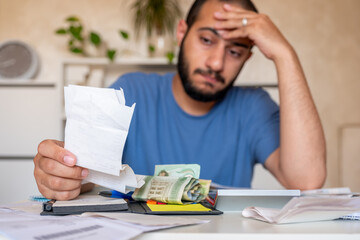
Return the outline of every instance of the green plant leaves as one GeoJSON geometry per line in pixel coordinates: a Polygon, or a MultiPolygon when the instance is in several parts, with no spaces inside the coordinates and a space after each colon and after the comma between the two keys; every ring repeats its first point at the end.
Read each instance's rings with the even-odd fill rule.
{"type": "Polygon", "coordinates": [[[170,51],[172,52],[168,52],[166,53],[166,57],[168,60],[168,61],[170,65],[173,61],[175,57],[175,56],[174,52],[170,51]]]}
{"type": "Polygon", "coordinates": [[[121,35],[123,39],[128,40],[129,39],[129,35],[128,32],[121,30],[119,30],[119,34],[121,35]]]}
{"type": "Polygon", "coordinates": [[[94,45],[98,47],[101,43],[102,42],[101,38],[98,34],[94,32],[90,32],[90,42],[94,45]]]}
{"type": "Polygon", "coordinates": [[[61,35],[67,34],[67,29],[63,28],[60,28],[56,30],[55,33],[61,35]]]}
{"type": "Polygon", "coordinates": [[[74,44],[74,39],[70,39],[68,42],[68,46],[73,46],[74,44]]]}
{"type": "Polygon", "coordinates": [[[114,61],[116,54],[117,51],[113,49],[109,49],[108,51],[107,49],[107,57],[108,57],[110,61],[114,61]]]}
{"type": "Polygon", "coordinates": [[[84,28],[80,25],[81,26],[70,26],[69,29],[70,34],[76,39],[80,41],[83,41],[83,38],[81,34],[83,29],[84,28]]]}
{"type": "Polygon", "coordinates": [[[71,47],[69,48],[71,52],[78,54],[83,54],[84,52],[82,48],[76,47],[71,47]]]}
{"type": "MultiPolygon", "coordinates": [[[[87,43],[93,44],[94,46],[99,47],[103,41],[101,36],[99,33],[92,31],[88,32],[88,31],[85,32],[81,21],[79,17],[74,16],[70,16],[64,20],[67,22],[68,27],[59,28],[55,30],[55,34],[62,35],[68,35],[69,37],[67,42],[69,51],[75,54],[79,54],[84,56],[88,56],[90,54],[86,50],[87,43]]],[[[117,51],[114,49],[107,49],[101,54],[105,54],[110,61],[114,61],[117,51]]],[[[120,30],[119,33],[124,39],[129,39],[129,34],[125,31],[120,30]]],[[[102,48],[98,48],[99,52],[103,50],[102,48]]]]}
{"type": "Polygon", "coordinates": [[[74,16],[71,16],[65,19],[67,20],[65,21],[70,22],[80,22],[80,19],[78,17],[74,16]]]}
{"type": "Polygon", "coordinates": [[[134,25],[137,37],[141,29],[145,28],[149,37],[154,31],[158,34],[163,34],[167,32],[173,33],[175,26],[176,20],[182,16],[182,12],[179,6],[178,0],[136,0],[132,5],[132,9],[134,12],[134,25]]]}
{"type": "Polygon", "coordinates": [[[151,53],[154,53],[156,49],[154,45],[150,45],[149,44],[148,49],[151,53]]]}

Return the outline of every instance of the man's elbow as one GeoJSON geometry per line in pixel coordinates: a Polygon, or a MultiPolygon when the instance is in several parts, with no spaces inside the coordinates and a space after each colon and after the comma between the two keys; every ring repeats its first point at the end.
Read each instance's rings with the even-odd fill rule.
{"type": "Polygon", "coordinates": [[[322,188],[325,182],[326,178],[326,169],[322,169],[324,170],[317,171],[316,173],[307,175],[297,179],[293,179],[293,181],[289,181],[289,184],[285,187],[289,189],[294,189],[307,190],[318,189],[322,188]]]}
{"type": "Polygon", "coordinates": [[[298,189],[303,190],[307,190],[318,189],[322,188],[325,182],[325,177],[324,179],[314,180],[308,181],[301,184],[298,189]]]}

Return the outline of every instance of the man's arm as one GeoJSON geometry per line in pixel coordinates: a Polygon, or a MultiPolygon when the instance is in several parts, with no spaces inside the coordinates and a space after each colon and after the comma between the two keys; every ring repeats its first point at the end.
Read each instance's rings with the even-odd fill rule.
{"type": "Polygon", "coordinates": [[[266,15],[260,14],[245,10],[236,6],[231,6],[225,3],[224,7],[225,13],[215,13],[214,17],[219,20],[216,28],[230,30],[222,37],[228,39],[243,37],[247,37],[254,42],[254,43],[265,56],[274,62],[277,70],[280,99],[280,148],[273,152],[269,157],[265,163],[266,168],[278,179],[281,184],[288,188],[308,189],[321,187],[325,181],[326,173],[326,157],[325,140],[323,131],[320,120],[303,72],[301,65],[295,51],[272,22],[266,15]],[[245,26],[241,25],[243,17],[247,19],[248,24],[245,26]]]}
{"type": "Polygon", "coordinates": [[[323,131],[319,117],[299,61],[295,52],[291,50],[274,61],[277,69],[280,99],[280,149],[268,157],[265,165],[277,178],[286,188],[297,188],[304,189],[319,188],[323,185],[326,175],[326,168],[325,161],[326,157],[325,140],[323,131]]]}

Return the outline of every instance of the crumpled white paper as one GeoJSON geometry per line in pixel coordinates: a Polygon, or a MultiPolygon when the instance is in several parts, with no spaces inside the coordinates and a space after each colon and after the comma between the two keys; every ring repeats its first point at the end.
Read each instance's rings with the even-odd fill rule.
{"type": "Polygon", "coordinates": [[[330,220],[336,219],[349,214],[360,211],[360,197],[356,197],[352,198],[348,197],[321,196],[319,197],[293,197],[282,209],[278,209],[255,207],[250,207],[246,208],[241,212],[244,217],[252,218],[270,223],[278,224],[293,223],[306,222],[330,220]]]}
{"type": "Polygon", "coordinates": [[[65,110],[67,119],[65,131],[65,148],[77,156],[77,165],[89,169],[89,175],[85,180],[126,193],[129,186],[131,189],[139,187],[143,184],[141,179],[136,177],[130,166],[122,165],[122,156],[135,105],[129,107],[125,105],[125,99],[123,90],[77,86],[71,85],[64,89],[65,97],[65,110]]]}

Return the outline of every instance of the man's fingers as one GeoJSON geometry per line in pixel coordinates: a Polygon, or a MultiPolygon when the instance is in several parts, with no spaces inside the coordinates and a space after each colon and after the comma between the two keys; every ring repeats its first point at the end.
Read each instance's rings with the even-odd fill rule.
{"type": "Polygon", "coordinates": [[[45,157],[53,159],[68,166],[74,166],[76,163],[76,156],[71,153],[63,148],[63,143],[55,140],[44,140],[39,144],[38,149],[38,153],[45,157]]]}
{"type": "Polygon", "coordinates": [[[40,184],[47,187],[47,188],[52,190],[53,191],[72,191],[78,189],[76,188],[81,188],[81,180],[78,180],[63,178],[51,175],[47,175],[46,177],[40,178],[40,184]]]}
{"type": "Polygon", "coordinates": [[[214,14],[214,18],[221,21],[228,20],[238,20],[238,21],[244,18],[253,19],[251,18],[256,18],[257,14],[245,13],[226,12],[215,12],[214,14]]]}
{"type": "MultiPolygon", "coordinates": [[[[216,29],[218,29],[220,34],[222,38],[227,40],[231,39],[244,38],[248,38],[251,40],[253,40],[251,34],[253,32],[254,24],[250,22],[248,22],[246,26],[239,27],[235,27],[232,25],[236,23],[232,23],[225,25],[223,25],[219,27],[215,26],[216,29]]],[[[239,25],[239,23],[236,24],[239,25]]]]}
{"type": "Polygon", "coordinates": [[[69,167],[62,164],[53,159],[45,158],[39,154],[34,158],[35,167],[34,170],[34,174],[35,178],[38,188],[42,195],[49,199],[66,200],[72,199],[76,197],[80,194],[81,186],[81,177],[76,177],[82,174],[83,170],[88,171],[80,167],[69,167]],[[66,177],[62,176],[60,177],[55,175],[65,175],[66,177]],[[67,177],[75,178],[76,179],[65,178],[67,177]]]}
{"type": "Polygon", "coordinates": [[[36,176],[36,182],[37,184],[39,189],[46,186],[47,192],[60,191],[71,191],[76,190],[76,189],[81,187],[81,180],[70,179],[64,178],[59,177],[48,174],[38,167],[35,167],[34,172],[36,176]]]}
{"type": "Polygon", "coordinates": [[[247,24],[246,28],[239,28],[235,30],[227,32],[222,34],[222,36],[224,39],[228,39],[245,38],[250,38],[249,35],[249,33],[247,29],[250,26],[248,25],[247,24]]]}
{"type": "Polygon", "coordinates": [[[248,26],[252,21],[249,19],[247,19],[247,25],[245,26],[243,26],[242,21],[237,20],[233,20],[221,21],[216,22],[215,27],[215,29],[222,30],[233,30],[238,28],[242,28],[248,26]]]}
{"type": "Polygon", "coordinates": [[[41,169],[48,174],[65,178],[73,179],[77,179],[80,180],[85,178],[88,174],[88,170],[78,166],[70,167],[64,165],[55,160],[47,158],[42,158],[37,162],[39,162],[38,164],[41,169]]]}
{"type": "Polygon", "coordinates": [[[232,12],[248,14],[257,14],[256,12],[239,7],[235,5],[229,4],[225,4],[224,3],[223,8],[226,12],[232,12]]]}
{"type": "Polygon", "coordinates": [[[46,198],[50,199],[63,200],[70,200],[76,198],[80,193],[80,187],[76,189],[69,191],[55,191],[51,189],[50,189],[44,185],[40,185],[39,188],[40,193],[46,198]]]}

